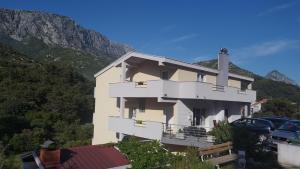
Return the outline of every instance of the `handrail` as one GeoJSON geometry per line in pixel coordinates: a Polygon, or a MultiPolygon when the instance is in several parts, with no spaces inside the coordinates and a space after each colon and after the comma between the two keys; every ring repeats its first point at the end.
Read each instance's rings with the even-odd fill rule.
{"type": "MultiPolygon", "coordinates": [[[[243,91],[244,90],[240,90],[242,89],[237,87],[232,86],[225,86],[217,85],[212,83],[199,81],[181,81],[167,80],[163,80],[159,79],[161,80],[154,80],[138,81],[130,81],[122,82],[118,82],[108,83],[110,84],[114,84],[127,83],[131,83],[135,84],[135,87],[137,83],[141,82],[145,83],[143,84],[146,85],[150,82],[163,81],[171,82],[180,83],[185,83],[190,82],[203,84],[212,85],[212,87],[221,87],[225,89],[227,87],[227,88],[231,88],[243,91]]],[[[245,91],[253,91],[255,90],[249,89],[245,89],[245,91]]],[[[141,86],[143,86],[142,84],[141,86]]]]}
{"type": "Polygon", "coordinates": [[[208,130],[212,129],[209,127],[205,127],[191,126],[185,125],[169,124],[163,123],[163,135],[167,137],[172,138],[181,137],[181,139],[185,139],[188,137],[196,137],[198,138],[205,137],[209,136],[208,131],[208,130]]]}

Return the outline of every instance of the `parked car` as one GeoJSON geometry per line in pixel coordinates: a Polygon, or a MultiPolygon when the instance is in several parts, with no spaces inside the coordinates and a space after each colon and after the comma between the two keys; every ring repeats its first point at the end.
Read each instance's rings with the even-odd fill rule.
{"type": "Polygon", "coordinates": [[[275,125],[270,121],[265,119],[253,118],[241,118],[243,119],[239,119],[231,123],[232,126],[235,127],[244,127],[251,132],[260,135],[268,135],[272,132],[271,131],[275,129],[275,125]]]}
{"type": "Polygon", "coordinates": [[[272,122],[275,129],[277,129],[281,126],[286,122],[290,120],[289,119],[285,117],[264,117],[260,119],[264,119],[272,122]]]}
{"type": "Polygon", "coordinates": [[[292,142],[290,141],[300,139],[300,121],[298,120],[292,120],[285,122],[285,123],[272,133],[272,138],[274,142],[281,141],[288,142],[292,142]]]}

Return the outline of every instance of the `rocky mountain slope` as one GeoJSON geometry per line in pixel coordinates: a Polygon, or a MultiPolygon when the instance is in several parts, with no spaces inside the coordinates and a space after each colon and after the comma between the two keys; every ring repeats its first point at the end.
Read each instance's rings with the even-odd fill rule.
{"type": "Polygon", "coordinates": [[[50,63],[59,64],[67,66],[71,66],[87,78],[93,80],[93,75],[118,57],[133,49],[124,44],[113,42],[103,35],[95,31],[86,29],[79,25],[73,20],[68,17],[44,12],[20,10],[0,9],[0,43],[8,45],[17,51],[23,54],[29,58],[42,63],[50,63]]]}
{"type": "Polygon", "coordinates": [[[33,38],[39,39],[47,45],[60,46],[58,47],[77,49],[97,55],[101,54],[105,54],[116,57],[124,54],[132,49],[126,45],[121,44],[113,42],[101,34],[97,32],[92,30],[86,29],[76,23],[75,21],[68,17],[44,12],[32,11],[18,10],[0,9],[0,32],[5,34],[16,40],[25,42],[33,38]]]}
{"type": "Polygon", "coordinates": [[[287,84],[298,85],[295,81],[291,79],[282,73],[276,70],[272,70],[274,71],[269,72],[265,77],[271,80],[276,81],[283,82],[287,84]]]}

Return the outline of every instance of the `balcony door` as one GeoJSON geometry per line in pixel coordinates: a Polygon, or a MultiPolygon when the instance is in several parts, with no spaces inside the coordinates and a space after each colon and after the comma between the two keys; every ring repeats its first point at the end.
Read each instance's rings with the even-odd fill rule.
{"type": "Polygon", "coordinates": [[[205,109],[193,108],[193,114],[192,125],[195,126],[204,126],[205,122],[205,117],[206,119],[205,113],[206,115],[205,109]]]}

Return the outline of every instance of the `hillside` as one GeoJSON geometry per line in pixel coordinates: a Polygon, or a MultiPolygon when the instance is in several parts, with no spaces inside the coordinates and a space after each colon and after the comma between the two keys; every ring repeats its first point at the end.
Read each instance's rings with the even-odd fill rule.
{"type": "MultiPolygon", "coordinates": [[[[257,95],[258,99],[265,98],[271,98],[286,99],[292,102],[300,102],[300,87],[282,82],[278,81],[274,81],[272,80],[256,74],[250,71],[241,68],[231,62],[230,61],[229,70],[230,72],[245,76],[252,77],[256,80],[254,81],[253,85],[253,89],[257,91],[257,95]]],[[[212,60],[194,63],[204,66],[217,69],[218,62],[215,58],[214,60],[212,60]]]]}
{"type": "Polygon", "coordinates": [[[0,44],[0,138],[0,162],[4,152],[4,156],[8,156],[27,151],[33,150],[46,139],[51,139],[56,141],[59,145],[64,147],[74,145],[90,144],[92,133],[92,126],[90,123],[92,119],[93,107],[93,88],[94,84],[86,79],[72,68],[61,64],[41,63],[35,61],[5,45],[0,44]],[[1,148],[9,145],[5,151],[1,148]]]}
{"type": "Polygon", "coordinates": [[[32,59],[41,62],[47,63],[52,62],[55,64],[62,64],[67,66],[71,66],[87,78],[92,80],[94,74],[115,59],[120,56],[133,49],[126,45],[110,41],[108,38],[101,34],[92,30],[86,29],[79,25],[73,20],[68,17],[44,12],[34,11],[18,10],[0,9],[0,42],[8,45],[32,59]]]}

